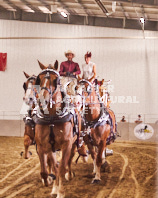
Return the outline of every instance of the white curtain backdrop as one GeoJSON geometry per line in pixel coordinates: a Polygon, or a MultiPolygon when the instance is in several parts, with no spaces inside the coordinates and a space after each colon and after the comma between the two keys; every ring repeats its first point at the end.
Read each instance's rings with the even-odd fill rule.
{"type": "Polygon", "coordinates": [[[24,71],[29,74],[38,74],[40,71],[37,61],[38,58],[43,64],[55,63],[56,58],[60,63],[65,60],[64,52],[70,49],[75,52],[76,56],[73,60],[79,63],[80,67],[84,62],[84,54],[88,51],[92,51],[92,61],[96,63],[98,79],[112,80],[111,87],[112,90],[111,95],[114,103],[110,105],[116,114],[122,113],[125,114],[158,114],[158,32],[145,31],[145,40],[143,37],[143,31],[118,29],[110,28],[85,26],[71,25],[26,22],[14,21],[0,20],[0,52],[8,52],[7,70],[4,72],[0,72],[0,111],[20,111],[22,104],[22,100],[24,92],[22,87],[25,80],[26,80],[22,72],[24,71]]]}

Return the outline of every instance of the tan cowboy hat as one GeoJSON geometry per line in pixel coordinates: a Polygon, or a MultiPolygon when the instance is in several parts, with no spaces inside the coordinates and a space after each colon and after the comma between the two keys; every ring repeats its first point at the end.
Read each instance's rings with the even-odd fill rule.
{"type": "Polygon", "coordinates": [[[75,56],[75,54],[70,50],[69,50],[66,52],[65,53],[66,58],[68,54],[72,54],[74,58],[75,56]]]}

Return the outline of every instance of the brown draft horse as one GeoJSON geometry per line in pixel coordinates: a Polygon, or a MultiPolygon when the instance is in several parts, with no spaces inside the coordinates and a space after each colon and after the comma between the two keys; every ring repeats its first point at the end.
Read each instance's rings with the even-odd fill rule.
{"type": "MultiPolygon", "coordinates": [[[[35,133],[35,129],[34,123],[31,117],[32,111],[32,110],[35,106],[36,95],[36,91],[35,91],[34,87],[36,80],[36,76],[34,75],[31,76],[24,72],[25,77],[26,75],[27,80],[28,81],[24,82],[23,87],[25,91],[25,94],[23,98],[24,102],[29,106],[28,115],[29,116],[26,116],[24,120],[25,124],[24,141],[24,146],[25,150],[24,154],[24,158],[27,159],[30,157],[31,153],[29,150],[29,146],[34,144],[35,133]]],[[[23,153],[24,152],[21,152],[21,156],[23,153]]]]}
{"type": "MultiPolygon", "coordinates": [[[[38,75],[36,83],[38,85],[40,85],[41,90],[39,93],[39,112],[38,119],[34,122],[36,122],[35,131],[35,138],[37,146],[37,151],[39,156],[41,167],[41,176],[44,180],[45,184],[48,185],[48,173],[46,167],[46,163],[47,155],[49,156],[52,162],[56,178],[53,185],[52,194],[57,194],[57,198],[61,198],[65,197],[65,194],[63,184],[63,179],[65,175],[69,181],[73,176],[71,169],[71,165],[72,159],[75,153],[77,135],[73,136],[73,132],[74,122],[72,116],[70,120],[62,121],[62,113],[68,108],[63,101],[63,96],[60,88],[59,75],[57,71],[58,66],[58,62],[56,60],[54,67],[50,66],[46,67],[40,63],[40,67],[44,70],[38,75]],[[58,166],[55,155],[55,154],[56,150],[61,150],[62,154],[62,158],[58,166]],[[66,168],[68,165],[68,172],[66,175],[66,168]],[[36,121],[40,119],[40,122],[36,121]]],[[[81,119],[79,119],[79,115],[77,115],[79,123],[79,127],[81,124],[81,119]]],[[[70,115],[68,112],[68,116],[70,115]]]]}
{"type": "MultiPolygon", "coordinates": [[[[103,81],[98,81],[99,87],[99,94],[102,99],[103,99],[104,105],[105,105],[107,110],[110,115],[110,116],[112,123],[113,129],[112,129],[114,133],[117,133],[117,129],[116,120],[114,112],[110,109],[110,105],[111,101],[110,100],[110,96],[107,90],[107,87],[103,85],[104,81],[104,79],[101,80],[103,81]]],[[[108,82],[107,85],[110,81],[111,80],[105,82],[108,82]]]]}
{"type": "MultiPolygon", "coordinates": [[[[28,113],[24,119],[25,124],[24,141],[24,149],[25,147],[24,158],[27,159],[31,157],[29,156],[33,154],[29,151],[29,146],[34,145],[35,143],[35,124],[32,118],[33,111],[37,105],[37,102],[38,94],[35,86],[36,80],[37,77],[34,75],[31,76],[24,72],[25,77],[26,75],[27,80],[28,81],[24,82],[23,87],[25,91],[25,94],[23,98],[24,101],[29,107],[28,113]]],[[[48,155],[47,162],[47,163],[49,171],[49,175],[51,175],[49,178],[49,183],[53,182],[52,181],[52,176],[53,178],[52,171],[52,165],[51,160],[48,155]]],[[[23,155],[23,152],[21,152],[21,155],[23,155]]]]}
{"type": "Polygon", "coordinates": [[[99,183],[101,179],[100,176],[100,171],[102,163],[102,154],[106,146],[106,141],[109,135],[110,131],[110,125],[108,121],[108,118],[103,121],[103,124],[94,126],[93,124],[100,119],[101,113],[101,105],[94,87],[91,83],[85,80],[81,80],[78,85],[76,89],[77,89],[77,94],[84,96],[83,107],[83,117],[86,122],[86,129],[89,128],[87,132],[85,132],[85,136],[83,137],[84,141],[88,147],[90,153],[92,157],[94,165],[94,168],[93,173],[95,173],[95,177],[92,181],[92,183],[99,183]],[[98,152],[96,154],[94,147],[94,146],[97,147],[98,152]],[[92,124],[93,125],[91,129],[88,127],[92,124]]]}

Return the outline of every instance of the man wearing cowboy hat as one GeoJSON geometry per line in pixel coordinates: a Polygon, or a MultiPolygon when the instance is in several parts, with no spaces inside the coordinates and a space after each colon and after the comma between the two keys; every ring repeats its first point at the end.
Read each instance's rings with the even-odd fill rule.
{"type": "Polygon", "coordinates": [[[71,50],[67,50],[69,51],[65,52],[65,56],[66,56],[68,60],[61,63],[60,68],[59,74],[62,76],[72,76],[76,77],[75,76],[80,74],[81,73],[78,63],[73,62],[72,60],[75,56],[75,55],[71,50]]]}

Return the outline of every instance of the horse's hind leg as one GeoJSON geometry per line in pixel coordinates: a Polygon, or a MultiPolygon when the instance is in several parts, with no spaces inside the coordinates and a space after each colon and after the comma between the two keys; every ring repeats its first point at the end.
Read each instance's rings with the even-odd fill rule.
{"type": "Polygon", "coordinates": [[[32,140],[31,139],[28,135],[24,135],[24,146],[25,150],[24,157],[26,159],[30,158],[30,154],[28,150],[30,145],[32,144],[32,140]]]}

